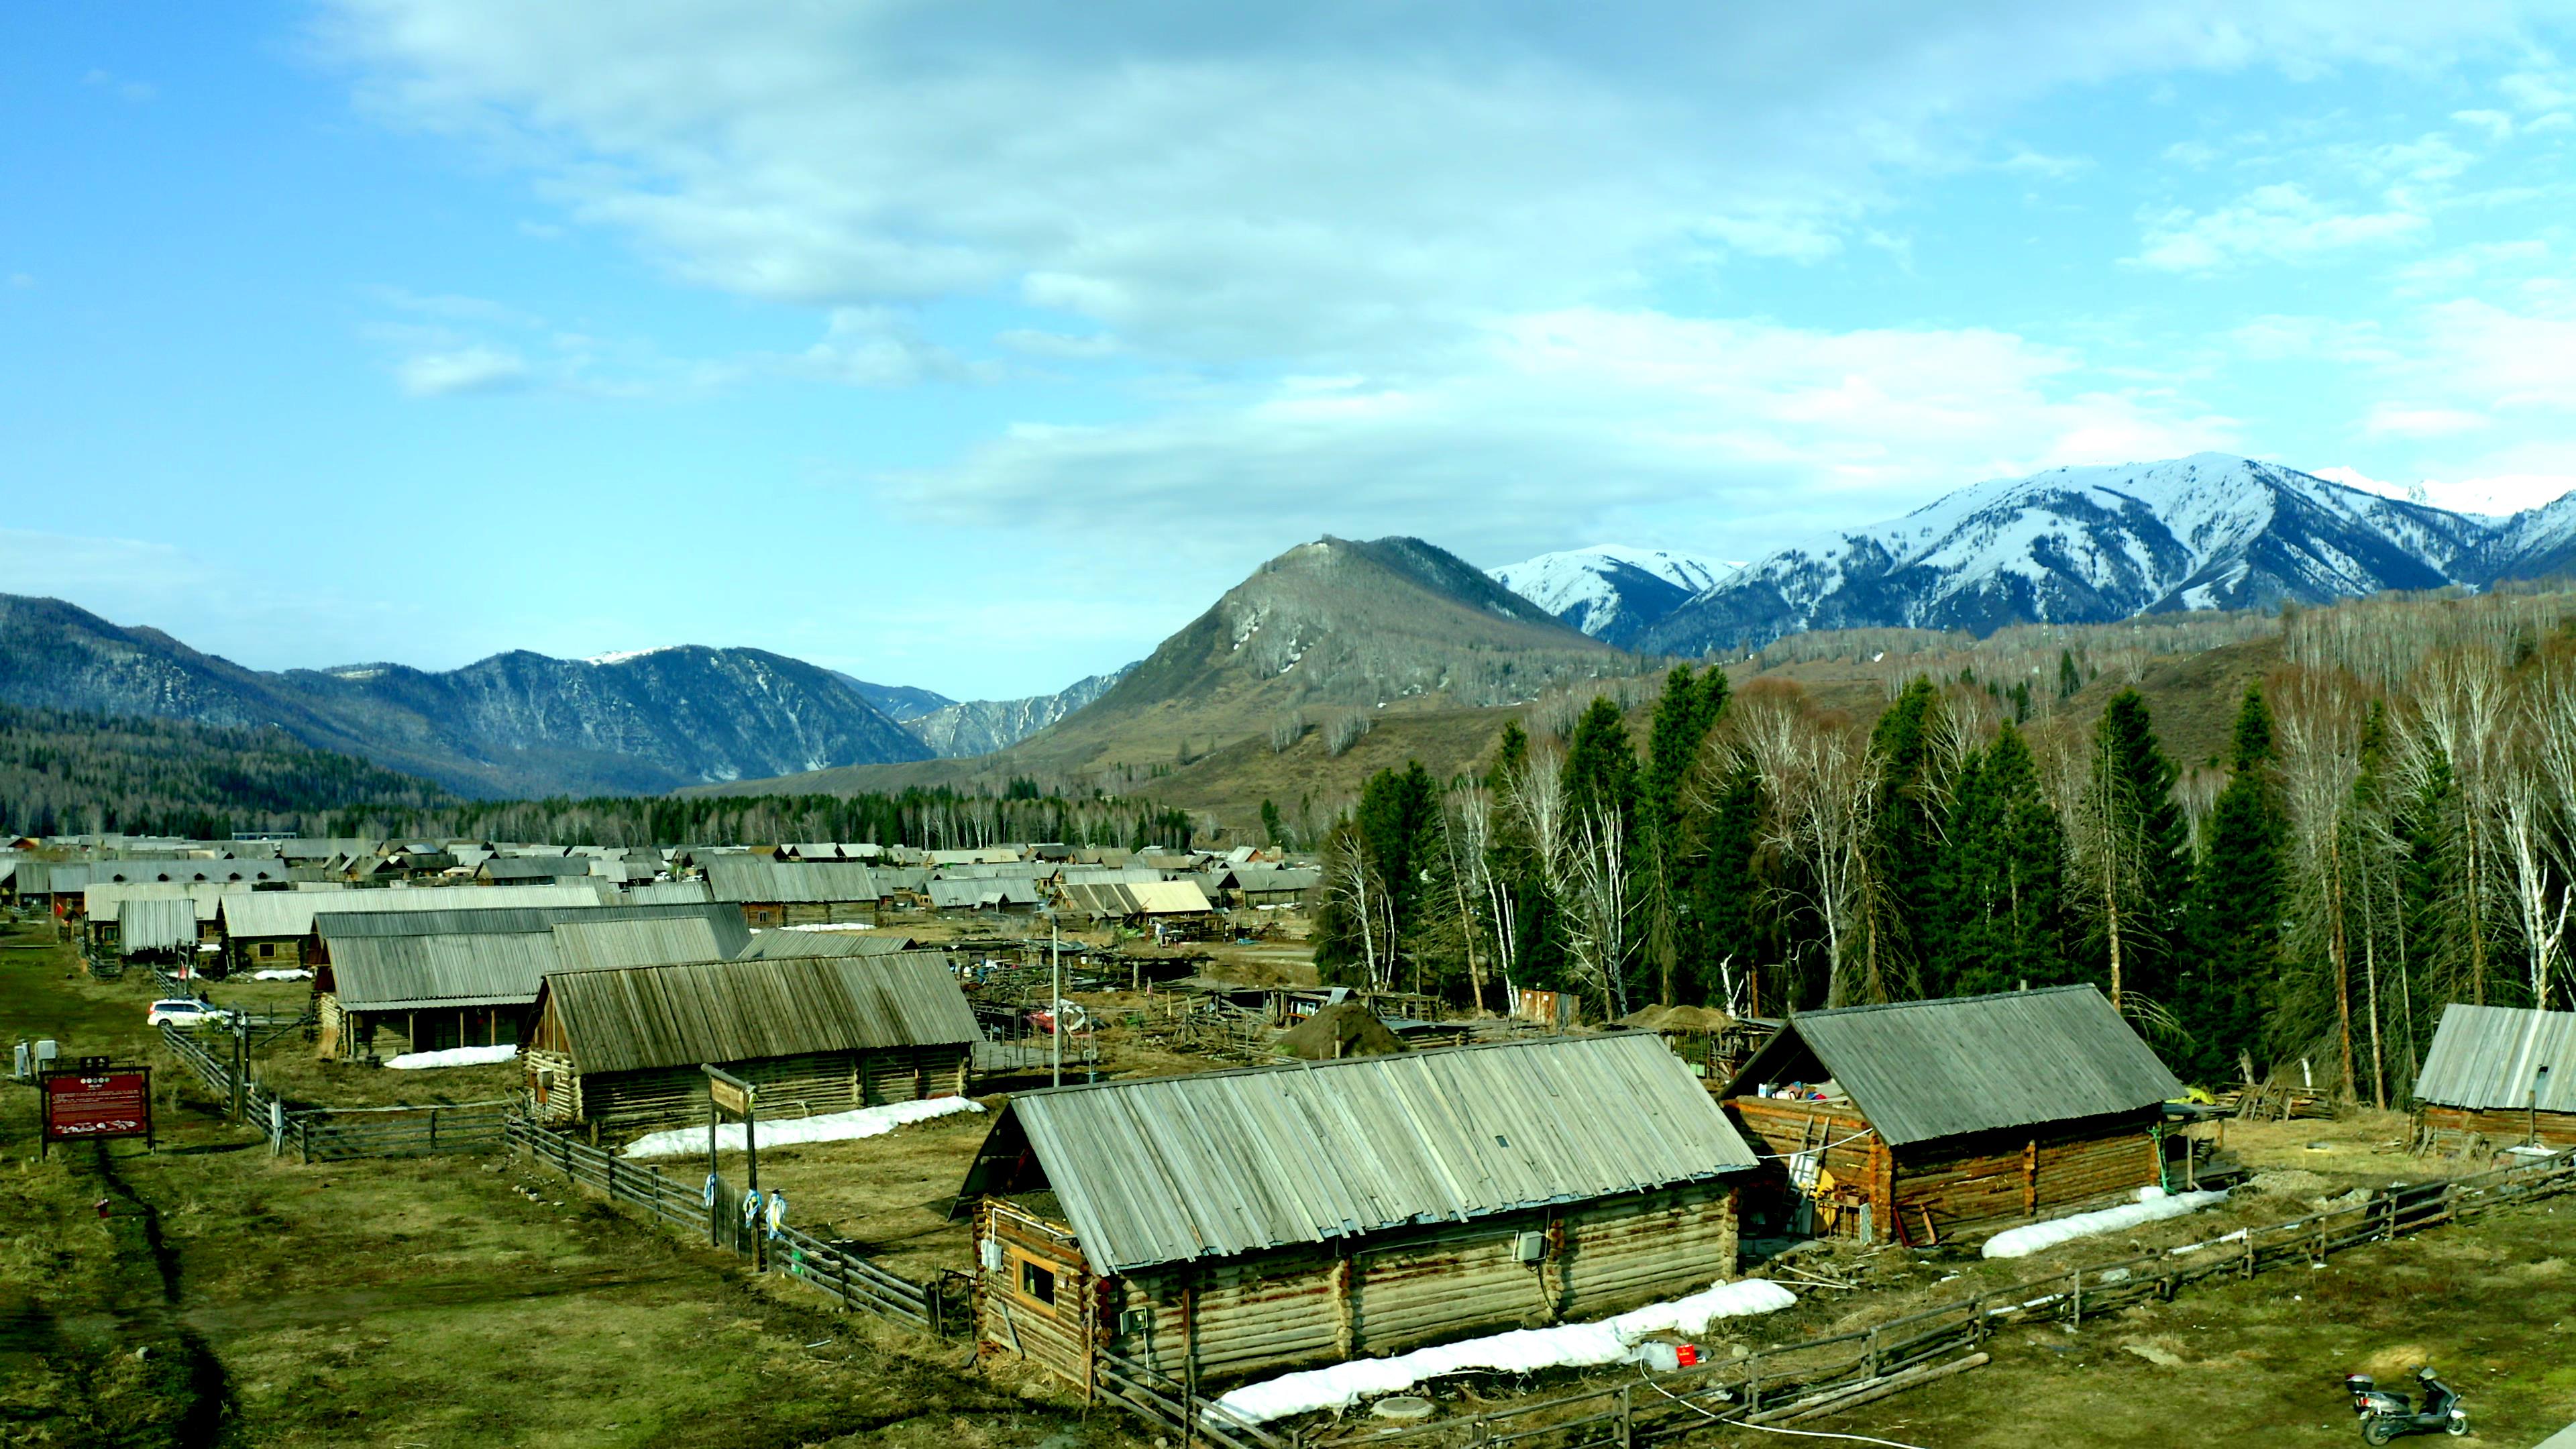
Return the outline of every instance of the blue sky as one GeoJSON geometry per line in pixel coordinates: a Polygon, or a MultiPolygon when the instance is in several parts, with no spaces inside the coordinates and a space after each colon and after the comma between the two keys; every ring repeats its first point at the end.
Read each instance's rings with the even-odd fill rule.
{"type": "Polygon", "coordinates": [[[2222,448],[2483,508],[2536,502],[2576,484],[2576,49],[2564,8],[2475,3],[1464,6],[1355,0],[1286,6],[572,3],[334,0],[330,4],[15,6],[0,24],[0,590],[54,594],[264,668],[393,659],[440,668],[514,646],[573,656],[677,641],[755,645],[962,697],[1039,692],[1140,655],[1263,559],[1316,534],[1417,533],[1484,565],[1601,541],[1746,557],[1992,476],[2222,448]]]}

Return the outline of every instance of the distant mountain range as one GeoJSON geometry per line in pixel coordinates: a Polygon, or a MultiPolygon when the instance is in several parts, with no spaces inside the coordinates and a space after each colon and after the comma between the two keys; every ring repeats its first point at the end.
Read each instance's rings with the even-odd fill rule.
{"type": "Polygon", "coordinates": [[[1986,632],[2019,622],[2106,622],[2148,613],[2320,603],[2393,589],[2423,589],[2543,577],[2576,566],[2576,495],[2504,518],[2460,513],[2229,454],[2204,454],[2162,462],[2064,469],[1971,485],[1904,516],[1776,551],[1675,600],[1672,575],[1637,566],[1636,560],[1677,556],[1609,548],[1548,555],[1494,573],[1543,599],[1569,624],[1641,652],[1693,656],[1754,646],[1802,630],[1894,626],[1986,632]]]}
{"type": "Polygon", "coordinates": [[[1584,634],[1622,648],[1632,647],[1645,631],[1734,572],[1736,565],[1680,553],[1600,545],[1582,549],[1547,554],[1488,571],[1497,581],[1584,634]]]}
{"type": "Polygon", "coordinates": [[[0,703],[251,728],[275,725],[309,746],[354,755],[474,797],[664,792],[685,784],[759,777],[842,764],[922,759],[929,749],[828,671],[760,650],[680,646],[586,660],[563,660],[521,651],[497,655],[456,670],[433,673],[389,662],[267,674],[195,650],[155,629],[119,627],[62,601],[0,595],[0,703]]]}
{"type": "Polygon", "coordinates": [[[156,629],[119,627],[61,601],[0,595],[0,704],[284,731],[305,746],[352,755],[472,797],[661,792],[683,788],[858,788],[887,782],[851,771],[902,764],[904,780],[966,779],[1004,769],[1057,778],[1122,769],[1128,778],[1267,734],[1301,715],[1315,728],[1350,712],[1517,704],[1566,683],[1649,667],[1636,655],[1693,656],[1741,650],[1800,630],[1900,626],[1985,632],[2018,622],[2105,622],[2152,612],[2319,603],[2386,590],[2488,585],[2576,570],[2576,494],[2506,517],[2466,514],[2240,457],[2206,454],[2164,462],[2066,469],[1972,485],[1899,518],[1785,548],[1738,568],[1681,553],[1605,546],[1542,556],[1485,573],[1419,538],[1317,539],[1273,557],[1138,663],[1040,697],[960,702],[921,688],[874,684],[761,650],[677,646],[567,660],[514,651],[441,673],[382,663],[266,674],[194,650],[156,629]],[[989,769],[954,762],[1000,752],[989,769]]]}

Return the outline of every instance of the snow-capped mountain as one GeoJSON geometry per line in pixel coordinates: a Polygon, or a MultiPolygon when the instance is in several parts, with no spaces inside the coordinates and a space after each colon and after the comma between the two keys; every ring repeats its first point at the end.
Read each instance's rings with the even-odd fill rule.
{"type": "Polygon", "coordinates": [[[1577,630],[1608,643],[1626,647],[1676,609],[1733,573],[1735,565],[1676,552],[1603,545],[1547,554],[1487,571],[1495,580],[1577,630]]]}
{"type": "Polygon", "coordinates": [[[2453,482],[2425,479],[2410,483],[2374,479],[2347,465],[2316,469],[2313,476],[2382,496],[2460,513],[2500,520],[2545,507],[2569,493],[2576,484],[2563,475],[2505,475],[2453,482]]]}
{"type": "Polygon", "coordinates": [[[1895,520],[1779,551],[1724,579],[1646,631],[1633,647],[1685,655],[1745,646],[1802,630],[1881,626],[1967,629],[1981,634],[2017,621],[2098,622],[2169,610],[2265,607],[2525,574],[2497,551],[2500,532],[2514,527],[2355,489],[2290,469],[2220,453],[2161,462],[2062,469],[1972,485],[1895,520]]]}

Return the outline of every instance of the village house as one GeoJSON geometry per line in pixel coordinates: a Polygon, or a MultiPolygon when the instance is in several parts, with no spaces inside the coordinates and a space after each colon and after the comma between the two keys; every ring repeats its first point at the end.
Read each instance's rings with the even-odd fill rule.
{"type": "Polygon", "coordinates": [[[307,968],[327,959],[328,945],[315,936],[315,917],[321,913],[400,912],[467,909],[496,910],[552,906],[588,907],[603,904],[602,888],[588,883],[484,888],[316,889],[226,894],[220,907],[221,932],[227,960],[232,970],[307,968]]]}
{"type": "Polygon", "coordinates": [[[2023,992],[1801,1012],[1751,1056],[1724,1091],[1727,1109],[1769,1161],[1748,1206],[1793,1231],[1924,1246],[1960,1232],[2127,1194],[2164,1181],[2163,1103],[2182,1097],[2182,1085],[2095,987],[2081,985],[2023,992]]]}
{"type": "Polygon", "coordinates": [[[795,957],[672,964],[616,970],[561,971],[547,976],[524,1057],[531,1110],[539,1120],[623,1133],[706,1120],[708,1097],[703,1065],[714,1064],[755,1085],[764,1100],[801,1115],[964,1093],[978,1025],[944,957],[934,952],[867,957],[795,957]]]}
{"type": "Polygon", "coordinates": [[[885,895],[870,866],[843,862],[782,862],[746,855],[714,855],[706,860],[706,881],[713,899],[739,905],[747,922],[754,927],[873,921],[883,907],[885,895]]]}
{"type": "Polygon", "coordinates": [[[1120,1355],[1180,1380],[1248,1375],[1557,1319],[1586,1319],[1703,1289],[1737,1271],[1733,1181],[1756,1161],[1702,1085],[1653,1036],[1558,1038],[1059,1088],[1016,1094],[992,1125],[959,1197],[975,1221],[974,1311],[984,1354],[1016,1356],[1087,1388],[1101,1353],[1120,1355]]]}
{"type": "Polygon", "coordinates": [[[2411,1095],[2423,1131],[2477,1138],[2492,1146],[2527,1144],[2559,1148],[2576,1147],[2576,1013],[2456,1004],[2446,1005],[2411,1095]]]}
{"type": "Polygon", "coordinates": [[[393,1037],[409,1052],[514,1044],[524,1039],[545,976],[554,971],[718,958],[740,951],[750,938],[736,911],[721,905],[653,907],[597,906],[324,914],[315,928],[329,948],[316,954],[317,1051],[324,1057],[385,1055],[393,1037]]]}

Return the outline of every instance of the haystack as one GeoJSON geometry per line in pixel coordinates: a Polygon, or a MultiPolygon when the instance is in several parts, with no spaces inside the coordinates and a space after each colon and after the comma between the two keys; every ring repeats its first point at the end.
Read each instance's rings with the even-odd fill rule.
{"type": "Polygon", "coordinates": [[[1348,1000],[1325,1007],[1277,1040],[1276,1046],[1282,1053],[1309,1060],[1328,1060],[1405,1051],[1407,1046],[1359,1001],[1348,1000]]]}

